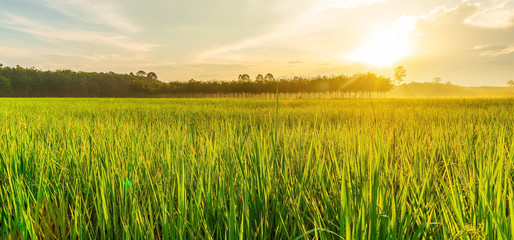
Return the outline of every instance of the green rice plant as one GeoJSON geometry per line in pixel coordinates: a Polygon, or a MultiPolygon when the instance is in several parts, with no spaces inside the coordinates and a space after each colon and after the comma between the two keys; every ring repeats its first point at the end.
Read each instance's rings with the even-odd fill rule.
{"type": "Polygon", "coordinates": [[[512,239],[514,232],[513,208],[514,204],[514,99],[384,99],[370,100],[240,99],[0,99],[0,238],[91,239],[131,238],[185,239],[512,239]]]}

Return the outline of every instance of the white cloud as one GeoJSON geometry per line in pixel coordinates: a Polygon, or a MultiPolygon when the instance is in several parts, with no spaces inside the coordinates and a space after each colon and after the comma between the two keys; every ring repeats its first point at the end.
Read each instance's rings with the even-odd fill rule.
{"type": "Polygon", "coordinates": [[[101,54],[79,53],[73,53],[35,46],[10,46],[0,45],[0,56],[2,63],[12,67],[18,64],[25,67],[34,67],[38,69],[46,70],[69,69],[77,71],[98,71],[102,72],[114,71],[124,73],[133,72],[142,69],[158,72],[159,76],[166,80],[170,77],[165,74],[169,69],[173,68],[177,69],[176,62],[164,59],[149,58],[142,55],[135,55],[101,54]]]}
{"type": "Polygon", "coordinates": [[[90,0],[86,1],[80,0],[43,0],[47,7],[54,9],[64,14],[84,22],[109,26],[122,31],[131,32],[136,32],[142,29],[138,26],[135,25],[127,18],[118,12],[119,6],[107,0],[90,0]]]}
{"type": "Polygon", "coordinates": [[[25,47],[24,49],[11,47],[7,46],[1,46],[0,44],[0,56],[8,57],[11,56],[29,56],[34,54],[33,52],[28,50],[25,47]]]}
{"type": "Polygon", "coordinates": [[[159,45],[148,43],[144,43],[133,41],[122,35],[76,29],[70,29],[58,28],[43,24],[20,17],[8,14],[7,14],[5,19],[0,21],[0,27],[6,28],[29,34],[46,41],[66,41],[77,42],[92,43],[107,44],[116,47],[135,52],[145,52],[150,51],[159,45]]]}
{"type": "Polygon", "coordinates": [[[330,6],[337,8],[341,8],[348,9],[357,8],[363,6],[367,6],[375,4],[380,2],[384,2],[388,0],[328,0],[330,6]]]}
{"type": "Polygon", "coordinates": [[[480,54],[481,56],[490,57],[495,57],[503,55],[507,55],[513,53],[514,53],[514,46],[503,46],[485,45],[480,45],[473,48],[476,50],[481,52],[480,54]]]}
{"type": "Polygon", "coordinates": [[[416,26],[419,33],[412,37],[414,53],[411,57],[405,59],[402,64],[408,69],[409,77],[416,81],[429,81],[435,76],[440,76],[454,83],[468,85],[497,85],[513,73],[512,62],[514,58],[514,26],[506,27],[480,26],[465,21],[480,12],[484,11],[485,6],[470,2],[461,2],[456,8],[440,7],[422,14],[416,26]]]}
{"type": "Polygon", "coordinates": [[[509,27],[514,25],[514,7],[510,7],[509,4],[512,0],[493,0],[491,1],[487,1],[485,4],[481,3],[476,3],[476,5],[479,9],[479,11],[466,19],[464,22],[467,24],[487,28],[504,28],[509,27]]]}
{"type": "Polygon", "coordinates": [[[99,59],[93,56],[88,56],[88,55],[68,53],[51,49],[44,48],[32,46],[28,47],[24,47],[0,46],[0,56],[8,57],[15,56],[26,58],[44,58],[48,56],[56,56],[71,57],[75,57],[95,61],[99,61],[99,59]]]}
{"type": "Polygon", "coordinates": [[[323,0],[321,1],[313,1],[300,13],[290,17],[282,22],[277,24],[275,28],[270,32],[243,39],[227,45],[215,47],[202,52],[196,56],[194,62],[203,62],[222,59],[231,61],[244,59],[248,60],[249,56],[236,53],[245,49],[279,45],[291,48],[295,46],[304,45],[308,41],[311,48],[313,41],[322,39],[316,33],[324,31],[328,29],[341,29],[336,21],[344,11],[351,10],[359,7],[372,5],[378,3],[388,1],[386,0],[323,0]]]}

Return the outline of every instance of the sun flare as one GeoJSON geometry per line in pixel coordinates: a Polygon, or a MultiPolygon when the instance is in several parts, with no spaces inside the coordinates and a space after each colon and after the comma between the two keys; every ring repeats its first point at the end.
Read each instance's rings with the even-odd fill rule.
{"type": "Polygon", "coordinates": [[[392,24],[387,28],[380,29],[370,35],[366,41],[352,53],[347,57],[350,61],[363,63],[378,67],[382,67],[391,66],[410,54],[411,48],[409,38],[410,34],[415,28],[416,19],[411,17],[403,16],[392,24]]]}
{"type": "Polygon", "coordinates": [[[408,55],[409,51],[409,45],[407,41],[398,37],[395,33],[387,31],[381,31],[374,34],[371,39],[360,48],[350,55],[350,60],[354,62],[359,62],[368,64],[374,66],[381,67],[390,66],[403,58],[408,55]]]}

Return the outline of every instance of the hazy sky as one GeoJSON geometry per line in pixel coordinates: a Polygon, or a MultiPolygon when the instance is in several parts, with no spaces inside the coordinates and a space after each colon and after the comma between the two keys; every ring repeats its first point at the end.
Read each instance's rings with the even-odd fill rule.
{"type": "Polygon", "coordinates": [[[270,72],[277,76],[335,74],[373,71],[392,77],[393,66],[402,65],[407,69],[407,81],[431,81],[435,76],[460,85],[505,85],[508,80],[514,79],[514,0],[465,1],[459,0],[281,0],[153,0],[0,0],[0,63],[11,66],[18,65],[46,70],[67,69],[86,71],[111,71],[125,73],[143,70],[156,72],[161,80],[184,80],[235,79],[241,72],[253,76],[270,72]]]}

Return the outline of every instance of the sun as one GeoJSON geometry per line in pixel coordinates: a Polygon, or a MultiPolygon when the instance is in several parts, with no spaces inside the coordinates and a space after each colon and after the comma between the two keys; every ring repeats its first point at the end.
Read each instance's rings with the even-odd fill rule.
{"type": "Polygon", "coordinates": [[[395,33],[388,31],[381,31],[374,34],[372,38],[365,44],[350,55],[350,60],[354,62],[359,62],[368,64],[374,66],[381,67],[390,66],[394,64],[403,58],[408,55],[408,44],[405,40],[401,39],[395,35],[395,33]]]}
{"type": "Polygon", "coordinates": [[[364,63],[372,66],[381,67],[391,66],[407,56],[411,53],[411,46],[409,38],[410,34],[414,28],[415,20],[407,17],[402,17],[392,24],[390,27],[381,29],[369,35],[367,40],[353,52],[346,57],[349,61],[364,63]]]}

